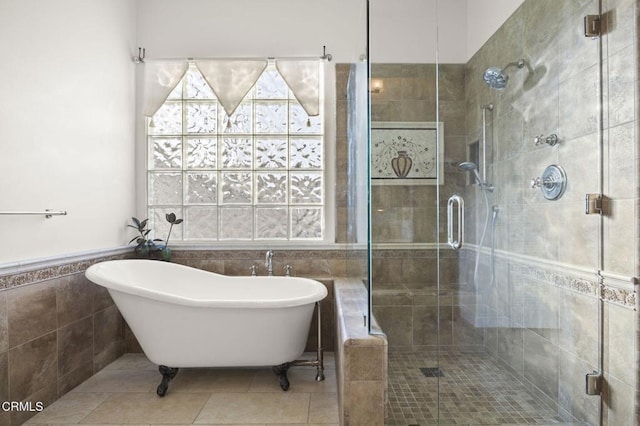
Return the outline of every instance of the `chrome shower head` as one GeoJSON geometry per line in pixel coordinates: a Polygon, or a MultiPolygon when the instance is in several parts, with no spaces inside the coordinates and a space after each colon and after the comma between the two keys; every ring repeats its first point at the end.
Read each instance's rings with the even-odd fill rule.
{"type": "Polygon", "coordinates": [[[486,84],[491,88],[498,90],[503,90],[507,85],[509,78],[505,72],[508,68],[512,66],[516,66],[519,68],[523,68],[525,65],[525,59],[521,59],[516,62],[509,63],[504,68],[492,67],[488,68],[484,73],[483,78],[486,84]]]}
{"type": "Polygon", "coordinates": [[[483,76],[485,83],[491,88],[498,90],[504,89],[507,85],[509,77],[504,73],[502,69],[495,67],[489,67],[485,72],[483,76]]]}
{"type": "Polygon", "coordinates": [[[459,170],[464,171],[472,171],[475,177],[478,184],[482,185],[482,182],[478,172],[478,167],[475,163],[471,162],[463,162],[458,165],[459,170]]]}
{"type": "Polygon", "coordinates": [[[475,163],[471,162],[463,162],[458,165],[458,168],[463,171],[477,170],[479,168],[478,167],[475,163]]]}

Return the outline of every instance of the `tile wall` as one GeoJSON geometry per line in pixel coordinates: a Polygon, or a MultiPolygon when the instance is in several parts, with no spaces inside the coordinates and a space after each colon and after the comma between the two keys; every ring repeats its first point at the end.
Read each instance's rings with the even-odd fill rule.
{"type": "MultiPolygon", "coordinates": [[[[38,400],[47,406],[123,354],[123,332],[124,322],[106,290],[89,282],[84,276],[84,270],[96,260],[65,264],[16,274],[0,276],[0,335],[0,400],[32,402],[32,408],[38,400]]],[[[0,413],[0,425],[19,425],[34,415],[36,411],[7,411],[0,413]]]]}
{"type": "MultiPolygon", "coordinates": [[[[639,183],[637,97],[638,59],[637,30],[638,6],[636,0],[602,0],[604,34],[601,42],[583,36],[583,16],[598,13],[598,1],[527,0],[465,66],[440,64],[440,119],[445,125],[445,183],[440,189],[440,229],[435,229],[435,189],[431,187],[372,187],[374,243],[387,244],[373,254],[374,312],[388,338],[391,351],[413,348],[428,349],[438,333],[448,349],[479,349],[493,353],[498,361],[559,404],[559,408],[590,424],[598,424],[599,399],[584,395],[584,373],[598,369],[598,345],[602,342],[604,383],[603,400],[603,424],[632,425],[640,416],[638,285],[639,263],[638,187],[639,183]],[[476,254],[473,245],[479,242],[485,218],[483,195],[456,167],[459,162],[470,160],[471,144],[482,139],[482,105],[494,104],[494,111],[487,111],[488,179],[497,188],[489,196],[490,205],[499,206],[495,237],[486,238],[476,287],[472,286],[476,254]],[[435,278],[428,273],[436,255],[434,250],[413,250],[410,244],[446,241],[442,227],[447,221],[442,207],[447,197],[456,192],[465,195],[466,237],[471,245],[456,254],[443,253],[440,311],[436,308],[435,278]],[[564,196],[558,201],[545,200],[529,183],[549,164],[562,164],[570,181],[564,196]],[[482,80],[483,71],[491,66],[502,67],[523,57],[529,63],[525,69],[509,68],[510,84],[504,91],[490,90],[482,80]],[[603,143],[604,216],[584,215],[584,195],[598,190],[598,144],[603,143]],[[535,136],[557,134],[561,141],[555,147],[534,145],[535,136]],[[497,261],[491,265],[488,249],[494,241],[497,261]],[[600,219],[603,227],[601,253],[598,249],[600,219]],[[604,105],[601,118],[598,105],[601,89],[604,105]],[[440,330],[434,329],[435,315],[440,315],[440,330]],[[599,252],[604,268],[598,275],[599,252]],[[604,130],[600,140],[599,121],[604,130]]],[[[384,78],[384,91],[371,97],[373,121],[435,121],[434,66],[410,64],[372,64],[372,78],[384,78]]]]}
{"type": "MultiPolygon", "coordinates": [[[[601,40],[583,37],[583,16],[598,13],[598,1],[526,1],[468,63],[466,69],[467,130],[469,142],[481,139],[481,104],[493,103],[495,109],[489,114],[490,180],[497,186],[491,201],[500,207],[494,242],[498,253],[494,284],[485,284],[476,301],[485,322],[496,326],[485,328],[485,346],[505,364],[560,404],[561,409],[590,424],[598,424],[598,399],[584,395],[584,373],[598,369],[598,344],[603,343],[604,424],[632,424],[638,417],[638,317],[637,313],[638,239],[638,166],[636,92],[637,71],[636,0],[604,0],[602,4],[604,34],[601,40]],[[551,163],[564,167],[570,182],[561,200],[548,201],[529,182],[551,163]],[[520,58],[527,60],[527,69],[509,68],[510,84],[503,92],[489,89],[479,78],[487,67],[504,65],[520,58]],[[584,214],[584,194],[598,191],[598,149],[602,142],[604,217],[584,214]],[[535,136],[557,134],[560,142],[555,146],[535,145],[535,136]],[[599,259],[598,238],[601,219],[603,228],[602,247],[602,286],[597,274],[599,259]],[[598,104],[601,89],[604,107],[601,117],[598,104]],[[604,130],[600,139],[599,122],[604,130]],[[600,89],[600,72],[604,83],[600,89]]],[[[478,212],[481,202],[478,192],[465,192],[478,212]]],[[[470,282],[474,256],[467,256],[465,281],[470,282]]],[[[489,256],[483,258],[483,276],[491,279],[489,256]]],[[[478,239],[482,218],[468,231],[478,239]]]]}

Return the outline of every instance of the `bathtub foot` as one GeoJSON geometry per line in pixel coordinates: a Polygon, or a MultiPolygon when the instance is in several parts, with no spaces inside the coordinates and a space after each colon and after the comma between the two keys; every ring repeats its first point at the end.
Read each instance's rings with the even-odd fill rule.
{"type": "Polygon", "coordinates": [[[157,395],[161,397],[165,396],[169,383],[176,375],[178,372],[178,368],[173,368],[162,365],[159,366],[159,371],[163,376],[162,380],[160,384],[157,388],[157,395]]]}
{"type": "Polygon", "coordinates": [[[289,381],[287,376],[287,372],[290,366],[290,363],[285,363],[280,365],[272,367],[272,371],[279,377],[280,382],[280,386],[283,391],[287,391],[289,388],[289,381]]]}

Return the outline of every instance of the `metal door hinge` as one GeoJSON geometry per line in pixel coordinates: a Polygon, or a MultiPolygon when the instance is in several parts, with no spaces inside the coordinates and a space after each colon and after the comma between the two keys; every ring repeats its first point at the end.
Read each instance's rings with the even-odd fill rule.
{"type": "Polygon", "coordinates": [[[599,15],[586,15],[584,18],[584,33],[585,37],[589,37],[596,38],[601,35],[601,20],[599,15]]]}
{"type": "Polygon", "coordinates": [[[602,391],[602,374],[596,371],[586,374],[586,388],[585,390],[587,395],[600,395],[602,391]]]}
{"type": "Polygon", "coordinates": [[[603,214],[602,203],[603,198],[602,194],[588,193],[585,197],[585,214],[603,214]]]}

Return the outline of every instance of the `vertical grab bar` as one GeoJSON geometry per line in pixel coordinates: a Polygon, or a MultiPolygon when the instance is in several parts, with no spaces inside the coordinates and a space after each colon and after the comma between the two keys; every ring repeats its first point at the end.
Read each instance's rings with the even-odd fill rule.
{"type": "Polygon", "coordinates": [[[453,249],[457,250],[461,248],[464,240],[464,200],[460,195],[454,194],[449,199],[447,205],[447,242],[453,249]],[[453,214],[454,204],[457,204],[458,227],[457,228],[457,239],[453,240],[454,226],[454,221],[453,214]]]}

